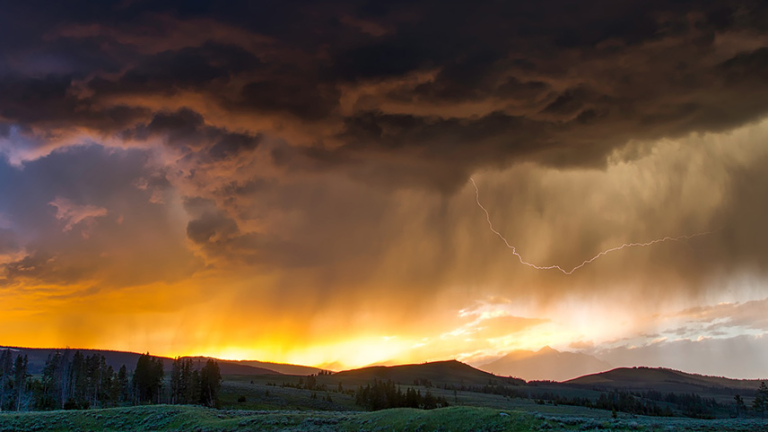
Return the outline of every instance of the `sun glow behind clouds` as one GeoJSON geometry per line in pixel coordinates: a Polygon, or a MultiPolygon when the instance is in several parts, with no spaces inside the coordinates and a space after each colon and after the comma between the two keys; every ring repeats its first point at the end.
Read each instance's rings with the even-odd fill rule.
{"type": "Polygon", "coordinates": [[[275,352],[266,347],[249,348],[240,346],[236,347],[225,347],[191,351],[187,355],[201,355],[233,360],[256,359],[264,361],[309,365],[322,367],[332,365],[348,368],[360,367],[382,363],[387,363],[403,356],[413,344],[413,341],[403,340],[395,336],[370,336],[346,340],[332,341],[284,350],[280,355],[275,356],[275,352]]]}

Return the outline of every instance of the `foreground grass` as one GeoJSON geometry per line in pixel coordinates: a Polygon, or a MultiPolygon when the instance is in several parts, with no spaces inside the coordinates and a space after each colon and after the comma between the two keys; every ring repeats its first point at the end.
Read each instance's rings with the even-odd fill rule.
{"type": "Polygon", "coordinates": [[[624,431],[768,431],[768,422],[757,420],[722,420],[708,421],[684,419],[630,418],[616,419],[590,418],[579,416],[556,416],[541,414],[534,415],[518,412],[476,407],[452,407],[429,411],[410,409],[396,409],[373,412],[295,411],[260,411],[230,410],[220,411],[198,407],[162,405],[80,411],[64,411],[0,414],[0,432],[25,431],[187,431],[213,432],[258,430],[271,431],[411,431],[415,432],[434,431],[456,432],[473,431],[584,431],[601,430],[624,431]]]}

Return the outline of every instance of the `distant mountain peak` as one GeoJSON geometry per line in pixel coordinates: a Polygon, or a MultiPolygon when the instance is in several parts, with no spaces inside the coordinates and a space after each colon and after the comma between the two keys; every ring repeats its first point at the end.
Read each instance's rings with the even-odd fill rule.
{"type": "Polygon", "coordinates": [[[373,366],[338,372],[333,377],[354,379],[361,383],[368,382],[374,379],[385,380],[391,379],[395,382],[407,384],[417,381],[425,381],[439,387],[446,384],[457,385],[485,385],[491,380],[517,385],[524,382],[510,378],[501,378],[457,360],[444,360],[414,364],[409,364],[390,366],[373,366]]]}
{"type": "Polygon", "coordinates": [[[608,370],[611,366],[607,363],[587,354],[570,352],[561,352],[547,345],[536,351],[519,350],[509,352],[504,356],[490,363],[480,366],[481,369],[498,375],[519,377],[528,380],[546,380],[561,381],[608,370]]]}

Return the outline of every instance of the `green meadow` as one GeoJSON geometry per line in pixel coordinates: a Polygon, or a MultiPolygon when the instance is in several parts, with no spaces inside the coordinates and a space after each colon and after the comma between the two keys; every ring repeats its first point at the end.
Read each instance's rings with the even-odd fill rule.
{"type": "Polygon", "coordinates": [[[755,431],[768,430],[768,424],[758,419],[738,420],[700,420],[677,418],[665,419],[621,416],[617,419],[574,415],[566,412],[560,415],[464,406],[443,408],[429,411],[401,408],[370,412],[275,410],[220,410],[189,406],[156,405],[121,408],[97,409],[78,411],[61,411],[0,414],[0,432],[75,431],[195,431],[203,432],[258,431],[409,431],[417,432],[432,431],[454,432],[487,431],[632,431],[755,431]]]}

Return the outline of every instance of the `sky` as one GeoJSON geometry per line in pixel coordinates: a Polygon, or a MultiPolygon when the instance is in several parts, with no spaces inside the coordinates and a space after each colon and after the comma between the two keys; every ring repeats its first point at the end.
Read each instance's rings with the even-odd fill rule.
{"type": "Polygon", "coordinates": [[[768,377],[768,94],[768,4],[760,1],[396,1],[86,1],[58,2],[0,0],[0,313],[0,346],[98,348],[297,363],[335,368],[453,359],[480,364],[515,350],[546,347],[595,355],[615,366],[648,365],[739,378],[768,377]],[[524,265],[571,269],[611,248],[666,239],[652,244],[612,250],[570,273],[524,265]]]}

